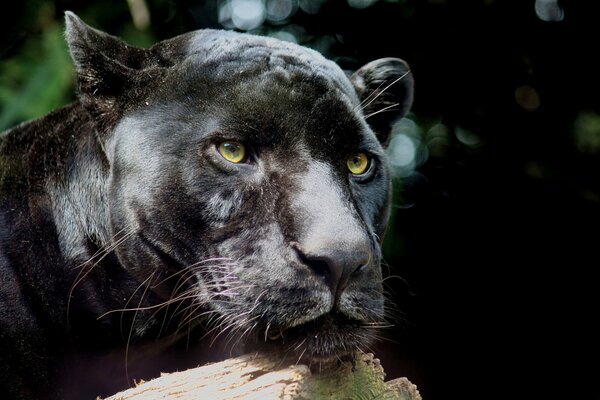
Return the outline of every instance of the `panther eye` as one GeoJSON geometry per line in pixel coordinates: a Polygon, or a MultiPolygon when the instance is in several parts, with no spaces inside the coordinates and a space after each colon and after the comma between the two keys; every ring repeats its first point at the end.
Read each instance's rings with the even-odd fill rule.
{"type": "Polygon", "coordinates": [[[363,152],[358,153],[354,154],[347,159],[347,166],[349,171],[354,175],[359,175],[363,174],[368,170],[370,163],[370,159],[367,154],[363,152]]]}
{"type": "Polygon", "coordinates": [[[245,146],[241,143],[234,141],[224,141],[218,145],[218,150],[222,157],[226,160],[232,163],[238,163],[243,162],[246,158],[246,150],[245,146]]]}

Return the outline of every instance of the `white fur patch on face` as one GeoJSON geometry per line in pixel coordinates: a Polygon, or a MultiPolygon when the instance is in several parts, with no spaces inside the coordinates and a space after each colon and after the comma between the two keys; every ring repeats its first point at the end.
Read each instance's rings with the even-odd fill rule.
{"type": "Polygon", "coordinates": [[[57,232],[61,249],[68,259],[75,260],[82,260],[82,257],[86,258],[85,244],[80,238],[89,237],[97,238],[104,243],[110,243],[110,236],[103,226],[95,223],[96,219],[108,219],[108,201],[106,197],[107,190],[105,181],[101,175],[101,171],[90,168],[81,168],[70,171],[72,175],[67,182],[50,181],[45,185],[52,203],[52,208],[56,221],[57,232]],[[75,182],[85,182],[88,188],[93,186],[95,191],[84,191],[75,182]]]}
{"type": "Polygon", "coordinates": [[[335,180],[331,167],[327,164],[313,160],[307,173],[301,178],[300,185],[301,189],[293,204],[294,208],[310,229],[306,231],[307,237],[303,238],[308,249],[312,244],[321,246],[329,241],[334,240],[337,246],[344,245],[352,249],[355,240],[354,236],[350,237],[348,232],[353,232],[362,230],[357,218],[357,212],[352,208],[352,204],[335,180]]]}
{"type": "Polygon", "coordinates": [[[148,131],[148,123],[141,117],[126,117],[120,121],[116,127],[112,136],[106,147],[109,159],[114,160],[118,159],[123,163],[122,167],[130,173],[139,169],[152,172],[152,175],[160,176],[160,157],[152,142],[148,141],[144,133],[148,131]]]}
{"type": "Polygon", "coordinates": [[[216,222],[222,222],[227,220],[235,210],[239,209],[241,205],[241,194],[238,192],[234,192],[231,196],[225,197],[220,193],[216,193],[207,201],[205,211],[209,216],[210,219],[216,222]]]}

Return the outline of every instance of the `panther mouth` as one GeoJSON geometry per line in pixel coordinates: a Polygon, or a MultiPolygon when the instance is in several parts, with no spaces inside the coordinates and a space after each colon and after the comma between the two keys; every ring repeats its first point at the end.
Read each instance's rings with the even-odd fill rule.
{"type": "Polygon", "coordinates": [[[368,347],[373,339],[373,329],[367,329],[364,321],[355,320],[338,313],[329,313],[297,326],[286,328],[266,328],[258,331],[254,343],[248,346],[257,350],[268,351],[276,351],[280,356],[293,359],[297,362],[302,362],[310,364],[317,362],[322,363],[342,359],[358,350],[368,347]]]}

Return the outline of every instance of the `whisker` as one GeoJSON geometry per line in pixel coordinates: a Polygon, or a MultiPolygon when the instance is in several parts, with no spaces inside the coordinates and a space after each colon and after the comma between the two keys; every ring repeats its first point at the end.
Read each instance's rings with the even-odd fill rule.
{"type": "Polygon", "coordinates": [[[159,309],[171,304],[184,300],[188,299],[192,299],[196,297],[196,295],[187,293],[185,296],[179,296],[158,304],[142,307],[137,307],[116,309],[108,311],[99,316],[97,319],[100,319],[110,314],[117,313],[117,312],[144,311],[158,308],[159,309]]]}
{"type": "Polygon", "coordinates": [[[365,104],[360,106],[363,111],[365,109],[371,104],[379,97],[391,87],[398,82],[407,76],[407,75],[412,71],[408,70],[407,71],[384,88],[380,91],[370,100],[365,104]]]}
{"type": "MultiPolygon", "coordinates": [[[[308,348],[308,346],[304,346],[304,348],[303,350],[297,359],[295,365],[298,365],[308,348]]],[[[301,347],[303,346],[306,341],[306,338],[304,338],[300,343],[297,347],[296,345],[295,351],[296,351],[301,347]]]]}
{"type": "MultiPolygon", "coordinates": [[[[126,344],[125,355],[125,370],[127,382],[130,382],[129,371],[128,372],[129,351],[132,337],[135,324],[135,321],[137,317],[138,309],[134,313],[132,320],[126,344]]],[[[144,291],[141,296],[138,305],[139,309],[149,288],[151,281],[155,274],[153,271],[148,278],[141,284],[147,283],[144,291]]]]}
{"type": "MultiPolygon", "coordinates": [[[[187,317],[187,319],[181,321],[176,331],[180,331],[184,326],[188,325],[195,324],[195,321],[205,317],[209,315],[208,319],[213,318],[214,315],[218,315],[218,312],[215,310],[208,310],[201,313],[196,313],[197,308],[194,310],[190,311],[189,317],[187,317]]],[[[203,338],[206,336],[204,334],[203,338]]]]}
{"type": "MultiPolygon", "coordinates": [[[[72,284],[68,295],[66,312],[68,317],[70,310],[70,306],[74,291],[79,284],[89,275],[100,262],[126,240],[135,233],[135,229],[131,228],[125,235],[116,241],[117,242],[112,243],[103,249],[99,250],[87,261],[76,267],[77,269],[81,268],[75,279],[73,284],[72,284]],[[102,256],[91,265],[88,263],[102,253],[102,256]],[[89,266],[86,271],[86,266],[89,266]]],[[[116,237],[126,229],[124,228],[112,237],[116,237]]]]}
{"type": "Polygon", "coordinates": [[[365,116],[364,118],[367,119],[373,116],[386,111],[391,111],[392,108],[400,105],[400,103],[395,103],[390,105],[389,105],[375,112],[373,112],[365,116]]]}
{"type": "Polygon", "coordinates": [[[124,232],[126,232],[128,228],[123,228],[114,234],[109,240],[109,244],[100,248],[86,261],[76,266],[75,268],[82,268],[101,255],[105,255],[108,250],[109,249],[117,244],[120,240],[125,238],[131,233],[135,232],[135,228],[130,227],[128,233],[124,234],[124,236],[115,242],[113,242],[116,238],[124,232]]]}
{"type": "Polygon", "coordinates": [[[359,110],[363,110],[369,105],[364,105],[365,103],[370,102],[373,97],[377,95],[378,95],[380,88],[384,85],[386,81],[382,81],[375,90],[371,91],[371,93],[356,106],[353,110],[353,112],[355,112],[359,110]]]}

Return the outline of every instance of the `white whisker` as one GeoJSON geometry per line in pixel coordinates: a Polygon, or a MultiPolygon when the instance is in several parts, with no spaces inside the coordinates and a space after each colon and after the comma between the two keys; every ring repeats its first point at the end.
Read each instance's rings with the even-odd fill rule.
{"type": "Polygon", "coordinates": [[[401,104],[399,103],[394,103],[379,110],[375,112],[369,114],[364,117],[366,119],[367,119],[373,116],[386,111],[391,111],[389,110],[401,104]]]}
{"type": "Polygon", "coordinates": [[[365,109],[371,104],[379,97],[391,87],[398,82],[407,76],[411,71],[409,70],[403,74],[388,85],[380,91],[371,99],[365,104],[360,106],[363,111],[365,109]]]}

